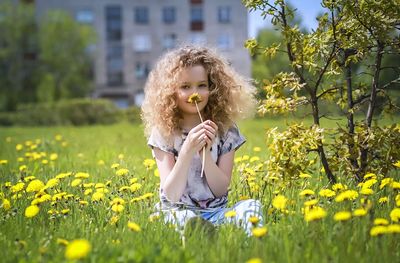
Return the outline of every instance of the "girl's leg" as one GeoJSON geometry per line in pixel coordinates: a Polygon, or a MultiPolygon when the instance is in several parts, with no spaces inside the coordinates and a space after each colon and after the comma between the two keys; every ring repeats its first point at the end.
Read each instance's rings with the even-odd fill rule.
{"type": "Polygon", "coordinates": [[[164,217],[164,222],[167,224],[172,224],[176,225],[176,227],[180,229],[184,227],[184,226],[187,221],[188,220],[196,215],[193,211],[189,210],[165,210],[167,211],[163,211],[162,213],[164,217]]]}
{"type": "Polygon", "coordinates": [[[252,224],[249,220],[250,217],[254,216],[259,218],[259,225],[263,225],[262,206],[260,201],[253,199],[247,199],[249,200],[244,200],[237,203],[230,209],[227,210],[234,210],[236,213],[235,217],[233,218],[236,224],[244,228],[245,232],[249,235],[251,235],[252,224]]]}

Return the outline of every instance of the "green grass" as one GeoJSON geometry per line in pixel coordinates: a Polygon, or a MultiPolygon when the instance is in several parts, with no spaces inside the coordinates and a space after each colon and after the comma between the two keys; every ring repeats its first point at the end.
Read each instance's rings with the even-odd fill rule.
{"type": "MultiPolygon", "coordinates": [[[[111,126],[71,127],[5,128],[0,129],[0,159],[8,160],[7,164],[0,165],[0,191],[5,199],[11,200],[11,209],[6,211],[0,206],[0,256],[3,262],[63,262],[65,247],[56,243],[58,238],[70,240],[83,238],[91,242],[92,250],[84,261],[93,262],[245,262],[251,258],[261,258],[263,262],[394,262],[400,255],[399,234],[387,234],[377,237],[369,236],[375,218],[382,217],[390,220],[390,211],[396,206],[395,199],[398,191],[387,186],[379,190],[380,177],[373,187],[375,194],[369,197],[372,205],[366,216],[339,223],[333,219],[334,213],[344,210],[351,211],[362,206],[360,196],[355,200],[338,203],[320,196],[319,204],[326,209],[327,215],[324,219],[306,223],[302,211],[304,198],[299,197],[299,192],[306,188],[313,189],[317,194],[320,189],[327,186],[326,179],[316,172],[311,179],[295,181],[289,185],[278,183],[267,183],[260,199],[264,205],[265,222],[268,230],[267,235],[261,238],[247,237],[242,230],[230,225],[219,227],[215,240],[198,234],[188,238],[184,248],[178,233],[172,227],[165,225],[160,219],[149,223],[149,217],[154,211],[154,206],[158,198],[158,178],[154,176],[153,169],[147,170],[143,164],[144,159],[151,158],[151,151],[146,145],[142,127],[125,123],[111,126]],[[34,194],[21,192],[21,197],[13,200],[11,190],[5,186],[6,181],[14,185],[18,180],[32,175],[46,183],[51,178],[66,172],[86,172],[91,175],[84,182],[104,183],[111,181],[103,201],[91,202],[91,194],[85,196],[83,186],[71,187],[73,176],[63,179],[59,185],[47,191],[51,195],[55,195],[54,188],[74,195],[72,199],[54,202],[41,203],[39,215],[27,219],[23,212],[33,199],[34,194]],[[110,219],[116,214],[110,208],[109,202],[118,195],[126,201],[124,212],[120,213],[117,225],[110,224],[110,219]],[[46,157],[33,161],[24,160],[18,163],[18,157],[24,157],[26,152],[32,152],[25,145],[29,140],[35,143],[36,138],[41,141],[33,151],[46,153],[46,157]],[[271,200],[278,192],[288,198],[287,209],[283,212],[272,209],[271,200]],[[131,178],[136,178],[143,187],[135,192],[118,191],[120,187],[128,185],[131,178]],[[117,176],[111,166],[114,162],[130,171],[129,176],[117,176]],[[136,222],[143,229],[139,232],[131,232],[126,225],[128,221],[136,222]],[[146,193],[154,193],[155,197],[135,202],[129,201],[146,193]],[[55,210],[70,209],[69,213],[50,216],[47,212],[51,209],[55,210]],[[50,153],[58,153],[58,159],[43,165],[43,159],[49,160],[50,153]],[[377,203],[380,197],[389,197],[389,202],[382,204],[377,203]],[[27,165],[27,172],[20,172],[18,168],[23,164],[27,165]],[[23,144],[24,150],[16,151],[16,144],[23,144]],[[82,200],[88,200],[88,206],[79,205],[82,200]],[[63,135],[61,141],[54,140],[57,134],[63,135]],[[98,164],[101,159],[105,165],[98,164]]],[[[246,154],[254,157],[253,147],[258,146],[263,149],[258,155],[263,162],[268,154],[265,139],[266,128],[283,127],[294,119],[283,118],[249,120],[239,123],[240,129],[247,139],[247,143],[237,151],[237,157],[246,154]]],[[[244,195],[252,194],[240,179],[242,175],[236,168],[230,193],[231,203],[244,195]]],[[[323,126],[336,127],[336,121],[324,122],[323,126]]],[[[243,162],[246,167],[252,168],[253,164],[243,162]]],[[[393,175],[395,180],[399,181],[398,172],[393,175]]],[[[383,120],[387,124],[399,120],[383,120]]],[[[306,118],[305,123],[312,123],[306,118]]],[[[349,188],[358,189],[348,184],[349,188]]]]}

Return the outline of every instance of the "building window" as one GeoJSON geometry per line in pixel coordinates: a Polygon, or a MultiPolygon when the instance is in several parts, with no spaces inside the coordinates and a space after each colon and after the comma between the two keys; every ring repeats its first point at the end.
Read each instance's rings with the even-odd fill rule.
{"type": "Polygon", "coordinates": [[[94,21],[94,14],[92,10],[88,9],[81,9],[83,10],[78,10],[75,15],[75,19],[80,23],[88,24],[92,24],[94,21]]]}
{"type": "Polygon", "coordinates": [[[231,21],[231,8],[228,6],[222,6],[218,7],[218,22],[221,23],[230,23],[231,21]]]}
{"type": "Polygon", "coordinates": [[[135,35],[133,39],[133,50],[137,52],[147,52],[151,50],[152,45],[151,40],[149,35],[135,35]]]}
{"type": "Polygon", "coordinates": [[[135,75],[138,80],[142,79],[146,79],[150,71],[150,68],[148,63],[138,62],[136,64],[135,71],[135,75]]]}
{"type": "Polygon", "coordinates": [[[149,22],[149,12],[148,7],[140,6],[136,7],[135,6],[134,13],[135,23],[138,24],[148,24],[149,22]]]}
{"type": "Polygon", "coordinates": [[[176,19],[176,11],[175,7],[163,7],[162,11],[162,15],[163,21],[165,24],[171,24],[175,23],[176,19]]]}
{"type": "Polygon", "coordinates": [[[107,49],[107,55],[106,59],[107,65],[107,81],[109,86],[119,86],[123,84],[123,69],[124,65],[123,58],[123,48],[121,44],[116,44],[118,45],[109,45],[107,49]]]}
{"type": "Polygon", "coordinates": [[[190,20],[191,24],[190,25],[190,29],[193,31],[203,31],[203,10],[202,6],[198,5],[192,5],[190,9],[190,20]]]}
{"type": "Polygon", "coordinates": [[[195,45],[202,45],[206,44],[206,38],[204,34],[202,33],[194,33],[190,34],[190,43],[194,44],[195,45]]]}
{"type": "Polygon", "coordinates": [[[176,44],[177,38],[176,34],[172,33],[173,34],[168,34],[163,37],[162,44],[164,50],[168,49],[172,49],[176,47],[176,44]]]}
{"type": "Polygon", "coordinates": [[[218,37],[217,41],[217,45],[220,50],[228,50],[232,48],[233,41],[230,35],[225,33],[221,33],[218,37]]]}
{"type": "Polygon", "coordinates": [[[122,11],[120,6],[107,6],[105,10],[106,10],[106,31],[107,41],[121,41],[122,39],[122,11]]]}

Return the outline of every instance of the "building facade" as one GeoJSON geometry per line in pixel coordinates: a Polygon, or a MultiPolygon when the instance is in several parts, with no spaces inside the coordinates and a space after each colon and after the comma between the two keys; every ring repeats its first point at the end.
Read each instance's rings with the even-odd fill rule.
{"type": "Polygon", "coordinates": [[[92,95],[99,98],[108,98],[114,101],[118,106],[123,107],[133,104],[140,105],[143,98],[143,88],[148,74],[161,54],[169,49],[186,44],[205,44],[219,50],[231,63],[234,68],[243,75],[250,77],[251,63],[249,54],[243,45],[248,36],[247,9],[242,5],[241,0],[67,0],[34,0],[38,17],[53,9],[59,9],[69,12],[78,22],[91,25],[95,28],[98,38],[95,49],[94,74],[95,89],[92,95]]]}

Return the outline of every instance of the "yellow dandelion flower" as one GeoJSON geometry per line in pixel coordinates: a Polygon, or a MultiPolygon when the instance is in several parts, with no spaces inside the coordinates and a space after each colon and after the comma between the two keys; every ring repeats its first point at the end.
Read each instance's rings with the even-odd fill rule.
{"type": "Polygon", "coordinates": [[[399,168],[400,168],[400,160],[395,163],[393,165],[399,168]]]}
{"type": "Polygon", "coordinates": [[[91,200],[93,201],[97,201],[104,200],[104,193],[100,192],[97,192],[97,191],[92,195],[91,200]]]}
{"type": "Polygon", "coordinates": [[[378,202],[379,204],[383,204],[388,203],[389,199],[388,197],[383,197],[379,198],[378,202]]]}
{"type": "Polygon", "coordinates": [[[47,163],[48,165],[49,161],[45,159],[43,161],[42,159],[42,164],[46,165],[47,163]]]}
{"type": "Polygon", "coordinates": [[[257,156],[252,156],[254,157],[251,157],[249,161],[251,162],[249,163],[252,163],[260,160],[261,159],[257,156]]]}
{"type": "Polygon", "coordinates": [[[140,232],[141,230],[140,226],[137,224],[133,222],[129,221],[127,225],[130,230],[134,232],[140,232]]]}
{"type": "Polygon", "coordinates": [[[87,205],[88,205],[88,201],[81,200],[80,199],[79,204],[84,206],[87,205]]]}
{"type": "Polygon", "coordinates": [[[144,199],[148,199],[154,196],[154,194],[152,193],[146,193],[142,195],[143,200],[144,199]]]}
{"type": "Polygon", "coordinates": [[[336,191],[336,192],[340,190],[344,190],[348,188],[344,185],[340,183],[337,183],[332,186],[332,190],[336,191]]]}
{"type": "Polygon", "coordinates": [[[139,183],[135,183],[131,185],[130,188],[131,192],[134,192],[140,189],[141,189],[142,185],[139,183]]]}
{"type": "Polygon", "coordinates": [[[40,210],[38,206],[36,205],[30,205],[32,206],[28,206],[25,210],[25,217],[30,218],[31,218],[35,216],[39,213],[40,210]]]}
{"type": "Polygon", "coordinates": [[[328,189],[323,189],[319,191],[319,195],[322,197],[332,197],[336,195],[336,192],[332,190],[328,189]]]}
{"type": "Polygon", "coordinates": [[[275,207],[277,209],[281,210],[281,211],[285,209],[287,201],[287,198],[285,196],[281,195],[277,195],[273,200],[272,203],[273,207],[275,207]]]}
{"type": "Polygon", "coordinates": [[[202,96],[201,98],[200,94],[196,93],[192,93],[194,94],[190,95],[187,101],[188,102],[194,104],[194,103],[198,103],[202,101],[202,96]]]}
{"type": "Polygon", "coordinates": [[[370,179],[366,181],[363,183],[362,188],[370,188],[375,184],[378,182],[376,178],[371,178],[373,179],[370,179]]]}
{"type": "Polygon", "coordinates": [[[341,211],[336,213],[335,212],[334,219],[336,221],[346,221],[350,219],[351,217],[351,212],[345,211],[341,211]]]}
{"type": "Polygon", "coordinates": [[[143,165],[144,165],[146,169],[152,169],[153,167],[156,163],[154,159],[146,159],[143,161],[143,165]]]}
{"type": "Polygon", "coordinates": [[[70,209],[64,209],[60,211],[62,212],[61,213],[65,215],[69,213],[70,211],[70,209]]]}
{"type": "Polygon", "coordinates": [[[55,138],[56,141],[61,141],[63,139],[62,135],[58,134],[56,134],[54,138],[55,138]]]}
{"type": "Polygon", "coordinates": [[[261,152],[261,147],[253,147],[253,151],[256,152],[261,152]]]}
{"type": "Polygon", "coordinates": [[[250,259],[245,262],[247,263],[262,263],[262,260],[259,258],[250,258],[250,259]]]}
{"type": "Polygon", "coordinates": [[[81,184],[82,180],[80,179],[74,179],[71,183],[70,185],[73,187],[75,187],[81,184]]]}
{"type": "Polygon", "coordinates": [[[57,153],[54,153],[50,154],[50,160],[53,161],[57,160],[58,158],[58,154],[57,153]]]}
{"type": "Polygon", "coordinates": [[[154,171],[154,176],[156,177],[160,177],[160,174],[158,169],[157,167],[154,171]]]}
{"type": "Polygon", "coordinates": [[[110,203],[112,211],[119,213],[123,211],[124,210],[124,206],[125,202],[122,198],[117,197],[113,199],[110,203]]]}
{"type": "Polygon", "coordinates": [[[374,194],[374,191],[372,189],[368,188],[363,188],[360,190],[360,194],[365,195],[370,195],[374,194]]]}
{"type": "Polygon", "coordinates": [[[224,216],[227,218],[232,218],[236,216],[236,211],[235,210],[232,210],[225,212],[224,216]]]}
{"type": "Polygon", "coordinates": [[[400,218],[400,208],[394,208],[390,213],[390,217],[393,222],[399,222],[400,218]]]}
{"type": "Polygon", "coordinates": [[[360,217],[365,216],[368,212],[369,211],[363,208],[358,208],[360,209],[355,209],[353,212],[353,216],[360,217]]]}
{"type": "Polygon", "coordinates": [[[113,169],[117,169],[120,165],[119,163],[115,163],[111,165],[112,170],[113,169]]]}
{"type": "Polygon", "coordinates": [[[400,188],[400,182],[397,182],[395,181],[391,183],[390,186],[392,189],[396,189],[399,190],[400,188]]]}
{"type": "Polygon", "coordinates": [[[57,238],[56,243],[60,245],[67,246],[69,243],[69,241],[65,239],[59,238],[57,238]]]}
{"type": "Polygon", "coordinates": [[[396,203],[397,204],[395,205],[400,207],[400,194],[397,194],[395,198],[396,203]]]}
{"type": "Polygon", "coordinates": [[[370,233],[371,236],[378,236],[384,234],[385,234],[389,231],[388,230],[386,226],[375,226],[371,228],[370,233]]]}
{"type": "Polygon", "coordinates": [[[259,237],[261,237],[265,236],[267,233],[267,227],[256,227],[258,228],[253,228],[252,231],[253,236],[261,238],[259,237]]]}
{"type": "Polygon", "coordinates": [[[19,171],[22,172],[27,170],[27,166],[26,165],[22,165],[20,166],[19,167],[19,171]]]}
{"type": "Polygon", "coordinates": [[[327,213],[322,207],[315,207],[309,210],[309,211],[305,213],[305,217],[304,217],[307,222],[318,220],[323,218],[326,217],[327,213]]]}
{"type": "Polygon", "coordinates": [[[37,177],[34,176],[28,176],[24,178],[24,181],[27,182],[31,181],[37,177]]]}
{"type": "Polygon", "coordinates": [[[124,160],[124,154],[119,154],[118,157],[118,159],[122,160],[123,158],[124,160]]]}
{"type": "Polygon", "coordinates": [[[339,194],[335,199],[336,202],[341,202],[347,200],[352,200],[356,199],[359,195],[358,195],[357,191],[353,190],[346,190],[346,191],[339,193],[339,194]]]}
{"type": "Polygon", "coordinates": [[[124,168],[120,168],[122,169],[118,169],[116,172],[116,175],[119,176],[124,176],[129,174],[129,170],[124,168]]]}
{"type": "Polygon", "coordinates": [[[75,174],[75,178],[80,178],[84,179],[89,177],[90,175],[87,173],[83,172],[79,172],[75,174]]]}
{"type": "Polygon", "coordinates": [[[118,222],[120,218],[118,217],[120,216],[115,215],[117,216],[112,216],[109,222],[110,225],[116,225],[118,222]]]}
{"type": "Polygon", "coordinates": [[[254,225],[258,223],[260,220],[260,218],[256,216],[250,216],[249,218],[249,222],[250,222],[254,225]]]}
{"type": "Polygon", "coordinates": [[[97,164],[100,166],[101,166],[105,165],[105,161],[103,160],[98,160],[97,164]]]}
{"type": "Polygon", "coordinates": [[[383,218],[378,218],[374,219],[374,225],[388,225],[389,223],[389,221],[387,219],[383,218]]]}
{"type": "Polygon", "coordinates": [[[95,186],[96,189],[105,188],[105,184],[101,183],[96,183],[95,186]]]}
{"type": "Polygon", "coordinates": [[[381,182],[380,186],[378,187],[381,189],[383,189],[385,186],[390,184],[394,181],[393,178],[384,178],[381,182]]]}
{"type": "Polygon", "coordinates": [[[122,191],[130,190],[130,187],[128,186],[123,186],[119,188],[119,192],[124,192],[122,191]]]}
{"type": "Polygon", "coordinates": [[[18,183],[13,186],[11,186],[11,189],[10,189],[12,193],[16,193],[24,189],[25,183],[21,182],[18,183]]]}
{"type": "Polygon", "coordinates": [[[3,199],[2,206],[2,208],[6,211],[10,209],[11,208],[11,204],[9,200],[7,199],[3,199]]]}
{"type": "Polygon", "coordinates": [[[69,144],[65,141],[61,143],[62,148],[63,147],[67,147],[68,145],[69,144]]]}
{"type": "Polygon", "coordinates": [[[91,245],[90,245],[89,241],[88,241],[84,239],[76,239],[78,240],[74,240],[67,245],[65,253],[65,257],[70,260],[73,260],[85,258],[89,253],[91,249],[91,245]]]}
{"type": "Polygon", "coordinates": [[[21,144],[17,144],[16,146],[16,150],[19,151],[21,151],[23,149],[23,145],[21,144]]]}
{"type": "Polygon", "coordinates": [[[304,202],[304,206],[306,206],[307,207],[316,205],[318,202],[318,200],[317,199],[314,199],[304,202]]]}
{"type": "Polygon", "coordinates": [[[390,224],[392,225],[388,225],[387,228],[387,232],[390,233],[400,233],[400,225],[398,224],[390,224]]]}
{"type": "Polygon", "coordinates": [[[52,178],[48,180],[44,188],[44,189],[48,189],[53,187],[59,184],[60,180],[56,178],[52,178]]]}
{"type": "Polygon", "coordinates": [[[8,163],[8,160],[0,160],[0,165],[4,165],[8,163]]]}
{"type": "Polygon", "coordinates": [[[304,197],[314,195],[315,193],[314,191],[309,189],[306,189],[302,191],[299,193],[299,196],[304,197]]]}
{"type": "Polygon", "coordinates": [[[158,214],[151,214],[149,217],[149,222],[154,222],[160,218],[161,216],[158,214]]]}
{"type": "Polygon", "coordinates": [[[41,189],[45,187],[44,183],[41,181],[37,179],[36,179],[32,181],[28,184],[28,185],[26,189],[26,192],[37,192],[41,190],[41,189]]]}

